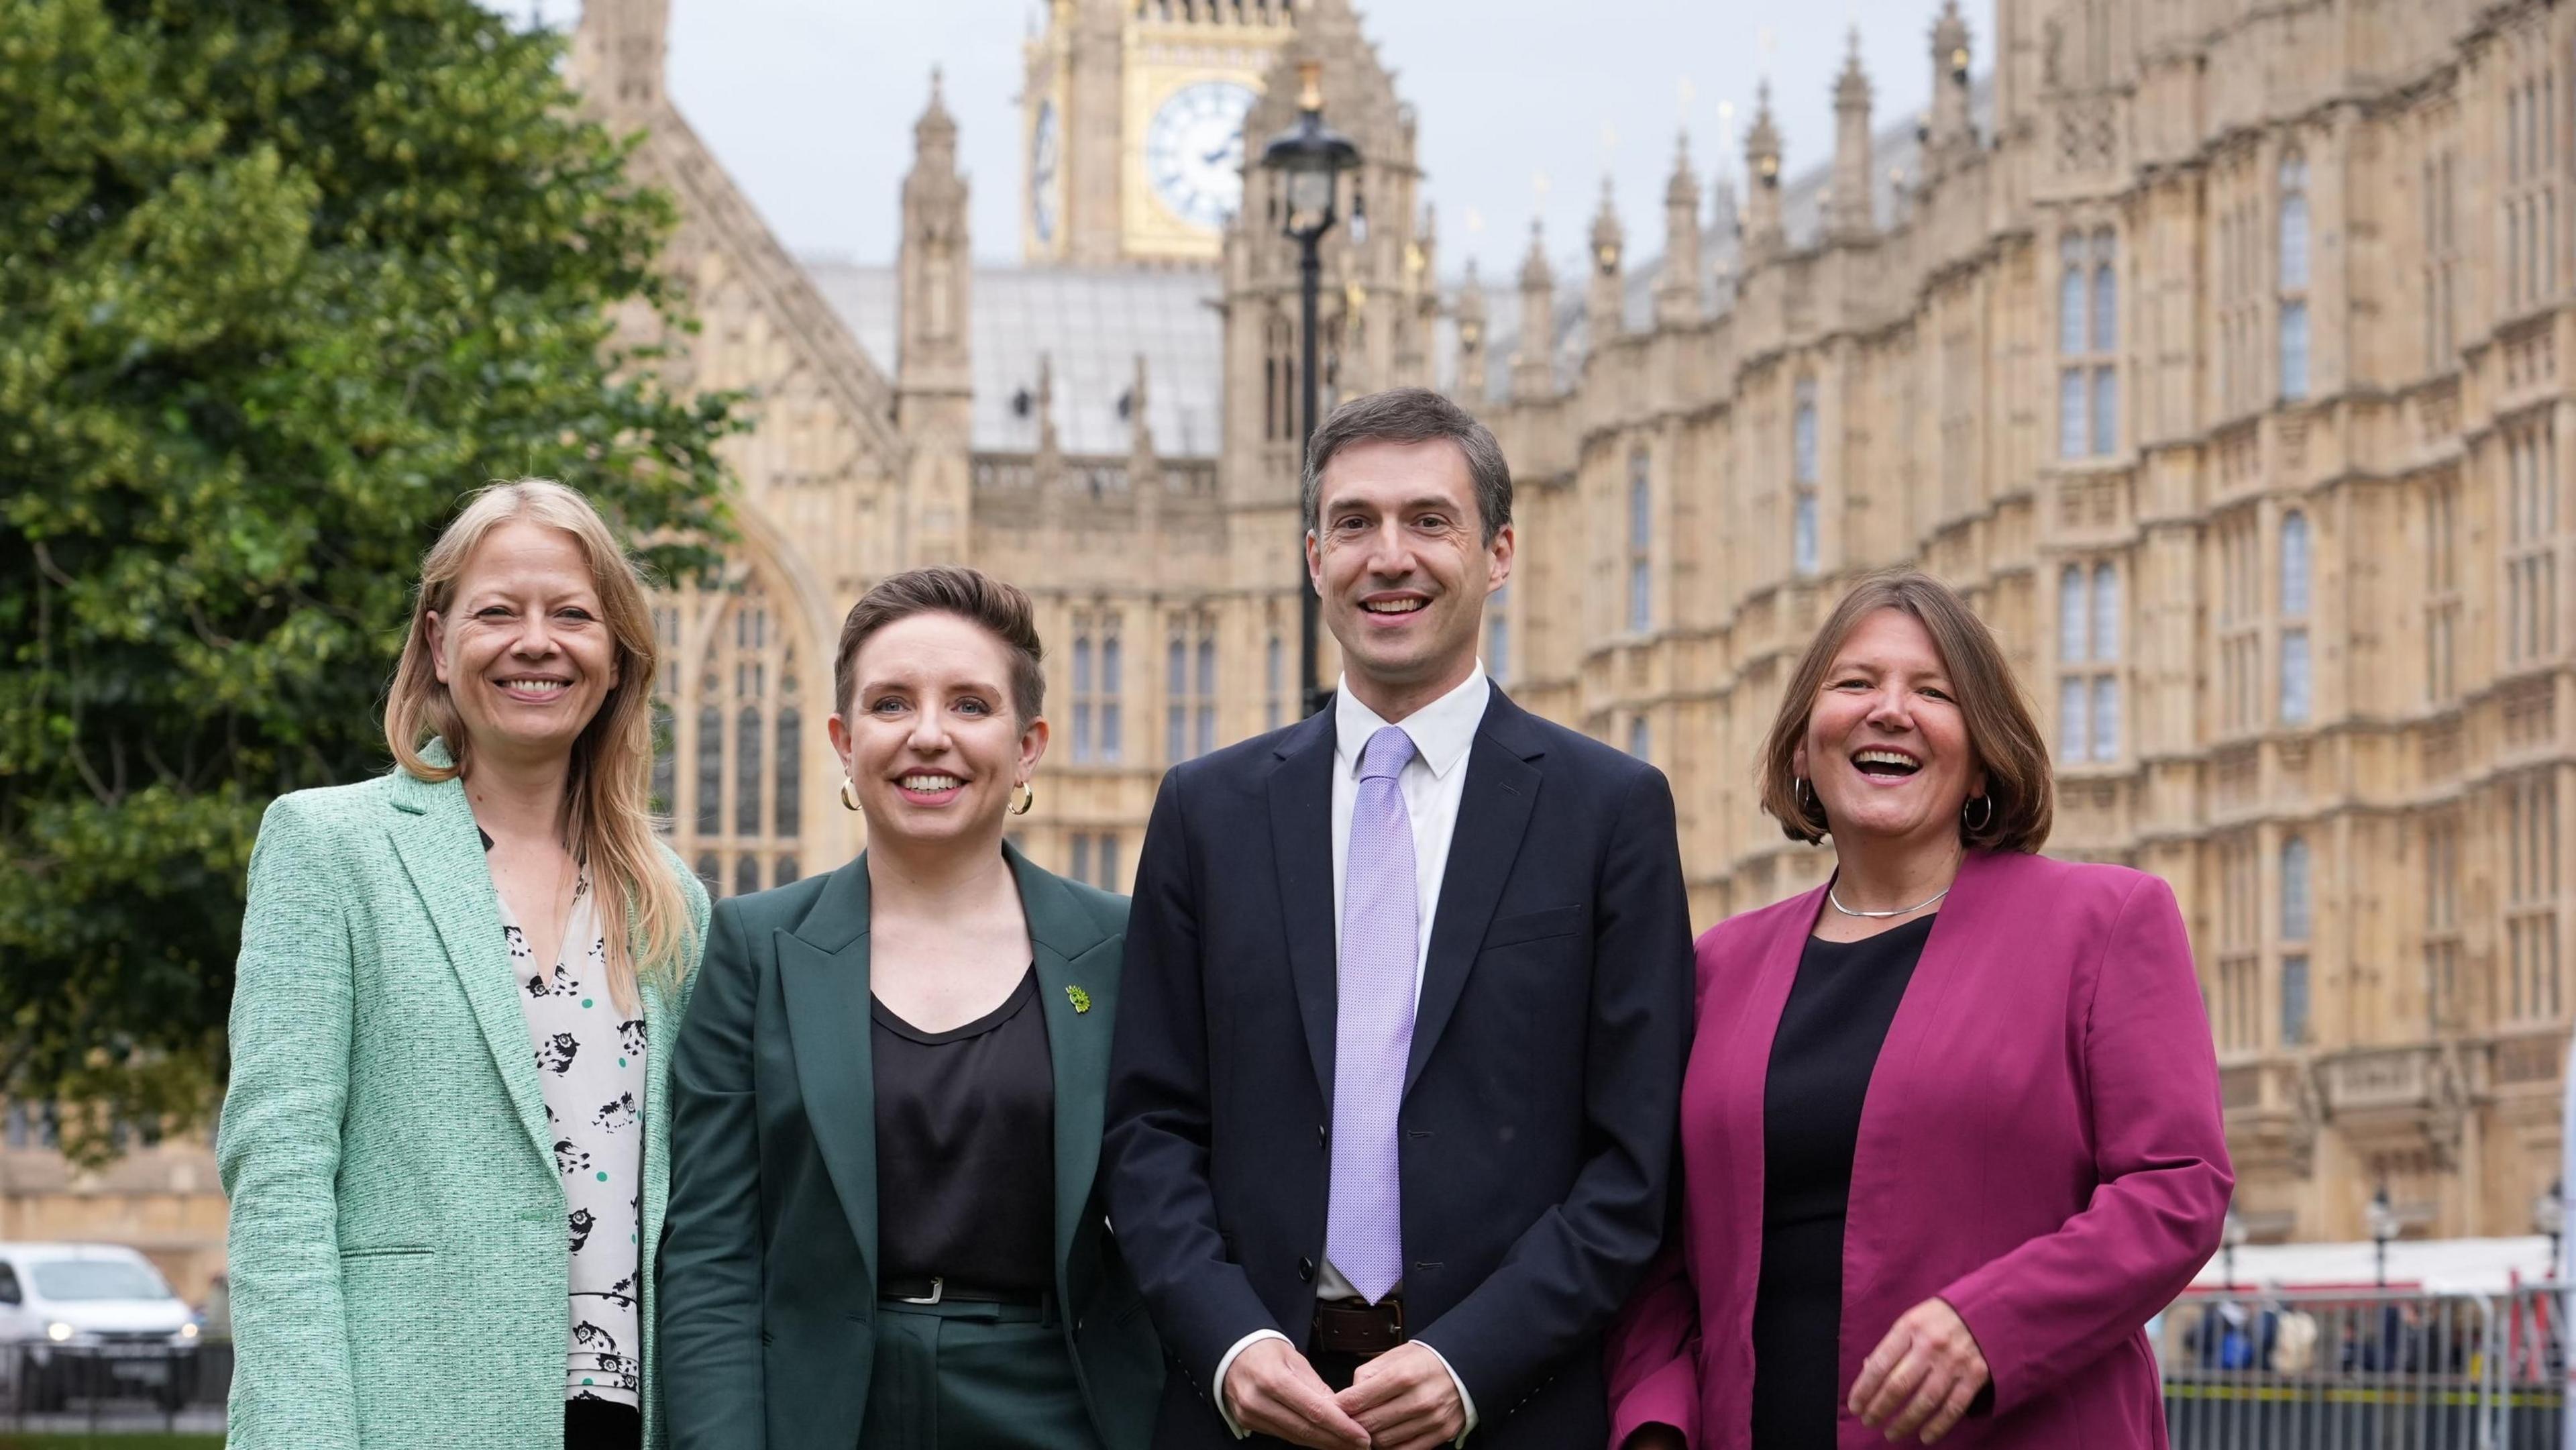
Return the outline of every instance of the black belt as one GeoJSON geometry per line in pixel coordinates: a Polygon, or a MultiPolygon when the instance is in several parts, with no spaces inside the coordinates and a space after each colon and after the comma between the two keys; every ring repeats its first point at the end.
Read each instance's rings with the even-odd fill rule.
{"type": "Polygon", "coordinates": [[[1043,1291],[1023,1291],[988,1289],[936,1276],[889,1279],[880,1286],[880,1297],[886,1300],[923,1305],[953,1302],[987,1303],[1042,1308],[1049,1296],[1043,1291]]]}
{"type": "Polygon", "coordinates": [[[1407,1341],[1401,1298],[1391,1296],[1372,1305],[1361,1299],[1317,1300],[1313,1311],[1310,1350],[1342,1354],[1367,1359],[1386,1352],[1407,1341]]]}

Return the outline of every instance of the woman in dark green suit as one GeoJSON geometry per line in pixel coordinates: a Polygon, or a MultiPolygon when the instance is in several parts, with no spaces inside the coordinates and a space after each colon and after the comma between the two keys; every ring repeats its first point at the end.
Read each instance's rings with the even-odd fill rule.
{"type": "Polygon", "coordinates": [[[1024,593],[970,569],[937,567],[884,580],[850,611],[838,646],[831,739],[844,768],[842,803],[863,814],[870,849],[832,874],[716,904],[695,996],[672,1062],[672,1179],[660,1298],[664,1397],[677,1450],[1144,1450],[1163,1378],[1159,1346],[1105,1219],[1095,1178],[1127,902],[1043,871],[1003,842],[1005,818],[1030,808],[1030,779],[1047,743],[1040,644],[1024,593]]]}

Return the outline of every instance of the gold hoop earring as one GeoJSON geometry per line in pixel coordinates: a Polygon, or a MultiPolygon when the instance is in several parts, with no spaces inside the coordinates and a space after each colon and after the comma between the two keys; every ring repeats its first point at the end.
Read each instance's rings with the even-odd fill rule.
{"type": "Polygon", "coordinates": [[[1014,788],[1015,792],[1009,809],[1011,814],[1017,816],[1025,816],[1033,809],[1035,798],[1033,786],[1027,782],[1021,782],[1014,788]]]}
{"type": "Polygon", "coordinates": [[[845,776],[839,786],[839,798],[845,809],[857,813],[861,808],[855,796],[853,780],[845,776]]]}
{"type": "Polygon", "coordinates": [[[1962,826],[1971,834],[1985,830],[1992,824],[1995,808],[1990,794],[1979,796],[1964,804],[1961,810],[1962,826]],[[1982,819],[1970,823],[1967,818],[1970,807],[1983,802],[1985,809],[1982,819]]]}

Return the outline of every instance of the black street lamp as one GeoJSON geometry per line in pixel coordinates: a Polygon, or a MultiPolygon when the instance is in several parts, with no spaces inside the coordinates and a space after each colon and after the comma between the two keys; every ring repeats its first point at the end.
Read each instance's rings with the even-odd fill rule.
{"type": "Polygon", "coordinates": [[[2384,1289],[2387,1284],[2387,1252],[2389,1243],[2397,1236],[2399,1229],[2398,1217],[2391,1203],[2386,1187],[2383,1182],[2366,1208],[2366,1219],[2368,1230],[2374,1242],[2377,1284],[2384,1289]]]}
{"type": "MultiPolygon", "coordinates": [[[[1300,115],[1296,123],[1266,144],[1261,165],[1283,177],[1285,195],[1283,234],[1300,245],[1302,322],[1300,470],[1319,422],[1318,353],[1319,241],[1335,222],[1339,176],[1362,165],[1359,150],[1349,139],[1325,125],[1321,117],[1320,62],[1301,63],[1300,115]]],[[[1302,716],[1314,715],[1323,705],[1318,673],[1318,596],[1310,583],[1301,588],[1300,668],[1302,716]]],[[[1298,578],[1307,578],[1304,536],[1308,522],[1301,507],[1298,578]]]]}

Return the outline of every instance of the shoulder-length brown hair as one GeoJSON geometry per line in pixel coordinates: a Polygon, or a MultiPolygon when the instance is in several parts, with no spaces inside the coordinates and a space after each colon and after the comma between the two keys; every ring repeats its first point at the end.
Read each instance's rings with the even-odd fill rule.
{"type": "Polygon", "coordinates": [[[1957,695],[1972,752],[1986,774],[1989,809],[1972,829],[1963,817],[1960,836],[1968,847],[2036,853],[2046,841],[2053,817],[2053,778],[2047,750],[2025,694],[1989,628],[1956,592],[1919,570],[1895,569],[1866,576],[1845,595],[1808,646],[1792,674],[1760,759],[1758,781],[1761,805],[1793,839],[1813,843],[1828,835],[1829,824],[1812,790],[1800,790],[1792,762],[1834,658],[1859,622],[1880,609],[1897,609],[1919,620],[1933,639],[1957,695]]]}
{"type": "Polygon", "coordinates": [[[596,510],[580,493],[548,479],[525,479],[490,484],[474,494],[423,558],[408,633],[389,695],[383,724],[388,746],[403,769],[425,782],[445,782],[472,769],[472,743],[448,688],[437,679],[428,616],[450,611],[457,579],[479,543],[501,523],[524,520],[560,530],[573,539],[586,559],[615,645],[618,679],[574,744],[561,825],[563,840],[588,869],[602,904],[624,903],[627,931],[603,931],[612,996],[623,1010],[633,1010],[639,971],[675,988],[689,971],[693,933],[686,896],[654,834],[649,792],[654,743],[651,701],[659,654],[645,583],[596,510]],[[443,741],[452,764],[437,765],[422,754],[432,737],[443,741]]]}

